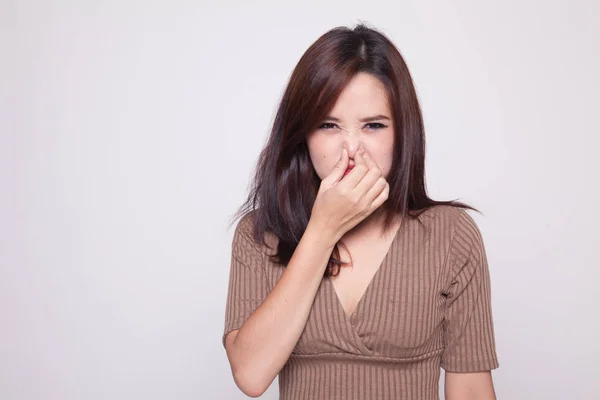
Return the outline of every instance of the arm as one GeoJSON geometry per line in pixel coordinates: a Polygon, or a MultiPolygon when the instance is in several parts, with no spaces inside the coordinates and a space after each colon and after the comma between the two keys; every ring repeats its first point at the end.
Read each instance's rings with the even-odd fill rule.
{"type": "Polygon", "coordinates": [[[263,394],[286,363],[304,329],[316,294],[335,243],[318,227],[313,226],[309,224],[282,276],[260,305],[248,318],[239,329],[229,333],[225,340],[226,350],[236,385],[248,396],[257,397],[263,394]]]}
{"type": "Polygon", "coordinates": [[[485,248],[480,230],[473,219],[465,212],[461,210],[456,221],[448,260],[449,276],[445,297],[446,302],[444,328],[445,351],[442,358],[442,366],[445,370],[445,392],[446,400],[496,400],[490,371],[499,366],[496,353],[491,302],[491,282],[485,248]]]}
{"type": "Polygon", "coordinates": [[[466,373],[459,373],[445,372],[445,400],[496,400],[491,373],[489,370],[484,372],[466,373]]]}

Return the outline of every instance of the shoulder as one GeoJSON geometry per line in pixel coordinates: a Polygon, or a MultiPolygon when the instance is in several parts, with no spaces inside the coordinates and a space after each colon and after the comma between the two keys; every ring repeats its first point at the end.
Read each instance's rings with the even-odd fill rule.
{"type": "Polygon", "coordinates": [[[459,215],[466,212],[463,208],[456,206],[447,205],[437,205],[430,207],[423,212],[422,216],[431,218],[436,219],[455,219],[459,217],[459,215]]]}
{"type": "Polygon", "coordinates": [[[444,238],[454,246],[468,245],[470,247],[474,245],[482,245],[483,241],[480,229],[474,218],[470,215],[469,210],[461,207],[448,205],[437,205],[427,209],[418,217],[424,226],[428,228],[428,232],[434,235],[437,239],[444,238]]]}
{"type": "Polygon", "coordinates": [[[485,272],[487,265],[486,252],[482,235],[479,227],[467,209],[460,207],[443,205],[434,207],[430,215],[435,232],[432,237],[439,238],[439,242],[444,253],[443,273],[446,278],[445,282],[449,285],[455,281],[459,275],[471,276],[485,272]]]}
{"type": "Polygon", "coordinates": [[[254,235],[254,230],[256,223],[257,212],[255,210],[251,210],[241,216],[236,226],[234,236],[243,236],[247,238],[252,238],[254,235]]]}
{"type": "Polygon", "coordinates": [[[232,248],[235,254],[239,257],[243,255],[245,257],[250,256],[256,259],[261,251],[261,244],[256,240],[254,231],[256,224],[256,211],[250,211],[241,216],[235,228],[232,241],[232,248]]]}
{"type": "Polygon", "coordinates": [[[424,225],[434,226],[450,234],[454,232],[458,224],[463,224],[465,223],[475,225],[475,222],[472,217],[468,214],[466,210],[460,207],[448,205],[437,205],[428,208],[419,215],[418,218],[424,225]]]}
{"type": "Polygon", "coordinates": [[[428,218],[442,222],[449,222],[453,229],[457,223],[472,225],[477,226],[473,218],[469,213],[470,210],[461,207],[448,205],[437,205],[427,209],[422,215],[423,217],[428,218]]]}
{"type": "Polygon", "coordinates": [[[469,212],[470,210],[461,207],[449,206],[440,206],[438,212],[438,218],[444,222],[445,230],[449,234],[450,248],[450,258],[460,261],[465,261],[469,259],[476,260],[480,260],[485,257],[485,253],[484,242],[481,230],[474,218],[469,212]]]}
{"type": "Polygon", "coordinates": [[[270,253],[270,249],[276,248],[277,243],[278,241],[275,235],[268,232],[259,232],[257,226],[258,210],[251,210],[241,216],[236,226],[233,238],[233,247],[236,247],[243,251],[249,251],[257,254],[260,253],[261,258],[265,253],[270,253]]]}

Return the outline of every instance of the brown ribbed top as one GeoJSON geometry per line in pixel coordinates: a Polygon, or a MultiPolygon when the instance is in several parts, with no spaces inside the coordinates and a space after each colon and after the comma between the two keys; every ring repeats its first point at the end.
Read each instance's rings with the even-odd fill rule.
{"type": "MultiPolygon", "coordinates": [[[[280,400],[321,399],[369,400],[384,399],[438,399],[440,367],[452,372],[471,372],[491,370],[498,367],[492,319],[489,272],[482,235],[473,218],[462,209],[450,206],[436,206],[423,213],[419,218],[423,224],[409,218],[396,235],[383,261],[351,316],[346,315],[329,278],[324,278],[319,287],[305,328],[288,361],[279,374],[280,400]]],[[[267,259],[268,249],[252,241],[250,218],[245,218],[238,224],[234,233],[223,342],[228,332],[240,328],[245,320],[260,304],[285,270],[267,259]]]]}

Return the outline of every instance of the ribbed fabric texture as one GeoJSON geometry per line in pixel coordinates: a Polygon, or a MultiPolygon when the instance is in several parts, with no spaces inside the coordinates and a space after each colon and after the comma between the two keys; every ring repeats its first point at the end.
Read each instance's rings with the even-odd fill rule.
{"type": "MultiPolygon", "coordinates": [[[[449,206],[435,206],[419,216],[422,225],[416,220],[407,220],[395,237],[382,263],[350,318],[346,315],[330,279],[326,278],[321,282],[304,330],[288,361],[279,374],[280,400],[321,399],[368,400],[385,399],[438,400],[440,367],[451,372],[475,372],[498,368],[492,317],[489,270],[482,236],[474,220],[462,209],[449,206]]],[[[244,218],[236,228],[232,245],[231,266],[222,343],[229,332],[240,328],[246,319],[261,303],[283,274],[284,269],[268,260],[266,247],[256,244],[251,237],[251,218],[244,218]]]]}

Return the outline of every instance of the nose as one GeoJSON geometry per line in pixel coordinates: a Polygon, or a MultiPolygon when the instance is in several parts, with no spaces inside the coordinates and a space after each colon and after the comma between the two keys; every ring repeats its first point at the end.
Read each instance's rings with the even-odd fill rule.
{"type": "Polygon", "coordinates": [[[348,153],[348,155],[350,159],[354,159],[356,153],[362,146],[361,142],[357,134],[347,133],[349,134],[345,135],[343,145],[346,149],[348,153]]]}

